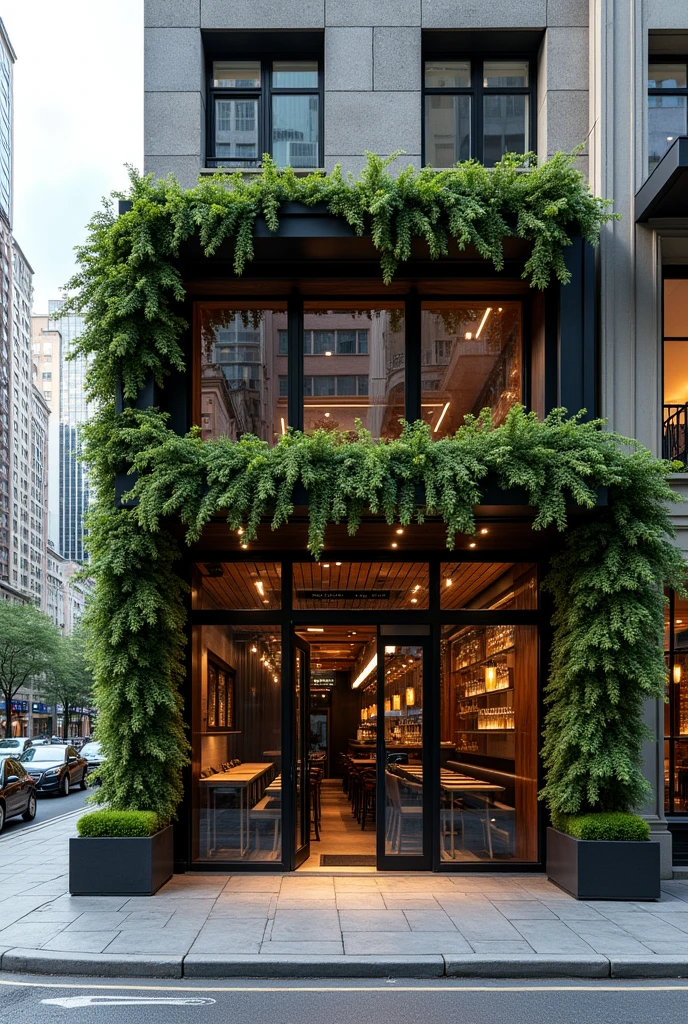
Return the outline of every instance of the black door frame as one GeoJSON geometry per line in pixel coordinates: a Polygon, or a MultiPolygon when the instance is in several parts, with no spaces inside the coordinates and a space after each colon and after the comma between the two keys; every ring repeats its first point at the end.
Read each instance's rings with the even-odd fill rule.
{"type": "Polygon", "coordinates": [[[439,678],[434,669],[434,639],[428,626],[420,623],[411,627],[415,632],[404,631],[402,627],[377,627],[377,720],[378,724],[376,754],[377,766],[376,867],[378,871],[428,871],[432,869],[434,860],[433,841],[433,827],[436,783],[435,756],[432,742],[434,731],[428,726],[438,718],[439,678]],[[421,856],[386,854],[385,743],[384,675],[384,647],[392,644],[396,646],[410,646],[421,647],[423,652],[423,722],[422,745],[423,785],[423,806],[422,822],[423,852],[421,856]]]}
{"type": "Polygon", "coordinates": [[[292,753],[288,770],[288,785],[292,800],[292,812],[290,820],[293,838],[286,854],[293,869],[297,868],[310,857],[310,799],[308,765],[308,758],[310,743],[310,645],[296,634],[294,627],[292,627],[290,659],[288,663],[290,674],[288,688],[292,696],[291,713],[292,753]],[[302,679],[297,678],[296,661],[297,651],[302,655],[302,679]],[[299,835],[297,813],[300,803],[302,836],[299,835]],[[296,742],[297,736],[297,714],[300,719],[300,744],[296,742]],[[295,702],[297,688],[300,688],[298,710],[295,702]],[[301,766],[301,789],[298,788],[299,772],[299,759],[301,766]]]}

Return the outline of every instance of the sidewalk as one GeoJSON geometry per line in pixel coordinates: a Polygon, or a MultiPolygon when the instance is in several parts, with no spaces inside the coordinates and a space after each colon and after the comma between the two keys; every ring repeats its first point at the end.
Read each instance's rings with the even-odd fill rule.
{"type": "Polygon", "coordinates": [[[539,874],[501,875],[376,874],[340,875],[177,875],[152,898],[71,897],[67,890],[68,838],[73,835],[80,810],[56,820],[0,837],[0,969],[14,972],[127,977],[441,977],[688,977],[688,879],[663,882],[663,899],[657,903],[580,903],[567,896],[539,874]]]}

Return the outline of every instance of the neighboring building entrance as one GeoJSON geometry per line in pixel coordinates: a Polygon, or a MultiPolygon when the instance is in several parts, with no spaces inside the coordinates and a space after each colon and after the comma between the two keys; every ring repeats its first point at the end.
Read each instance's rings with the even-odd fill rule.
{"type": "Polygon", "coordinates": [[[330,561],[267,560],[205,561],[194,565],[192,589],[192,765],[189,867],[248,870],[374,868],[381,870],[457,870],[533,866],[541,860],[537,811],[540,653],[537,566],[531,563],[426,555],[421,559],[382,557],[345,561],[345,554],[330,561]]]}

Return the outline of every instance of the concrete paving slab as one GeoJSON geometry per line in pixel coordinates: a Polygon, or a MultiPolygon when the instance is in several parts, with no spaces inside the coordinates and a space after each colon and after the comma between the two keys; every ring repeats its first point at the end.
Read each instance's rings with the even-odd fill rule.
{"type": "Polygon", "coordinates": [[[344,948],[346,954],[378,956],[382,955],[427,954],[445,955],[455,953],[469,953],[473,951],[465,938],[457,932],[450,934],[434,932],[343,932],[344,948]]]}
{"type": "Polygon", "coordinates": [[[532,947],[536,953],[565,955],[572,954],[588,954],[593,952],[592,947],[565,923],[558,921],[517,921],[513,925],[519,933],[532,947]]]}
{"type": "Polygon", "coordinates": [[[410,931],[410,926],[402,911],[388,910],[377,911],[355,910],[348,911],[344,910],[339,913],[340,925],[342,932],[364,931],[387,932],[406,932],[410,931]]]}
{"type": "Polygon", "coordinates": [[[126,954],[177,955],[182,956],[188,952],[194,941],[198,932],[190,931],[186,933],[170,932],[164,928],[152,933],[147,933],[136,930],[132,931],[122,931],[111,941],[104,952],[108,954],[126,954]]]}
{"type": "Polygon", "coordinates": [[[372,892],[358,895],[342,892],[338,892],[336,898],[336,906],[338,910],[385,910],[389,906],[383,898],[381,894],[372,892]]]}
{"type": "Polygon", "coordinates": [[[436,910],[423,910],[407,909],[403,911],[405,917],[412,931],[435,932],[441,932],[451,934],[456,931],[456,927],[446,913],[438,907],[436,910]]]}
{"type": "Polygon", "coordinates": [[[101,932],[97,931],[71,932],[62,931],[50,940],[42,944],[41,949],[76,954],[77,952],[96,953],[101,953],[118,937],[118,932],[101,932]]]}
{"type": "Polygon", "coordinates": [[[505,900],[493,900],[491,905],[509,920],[557,920],[555,913],[537,900],[523,900],[519,901],[505,900]]]}
{"type": "Polygon", "coordinates": [[[127,923],[130,915],[126,912],[98,912],[88,911],[81,914],[68,928],[72,930],[77,930],[81,932],[93,930],[98,931],[116,931],[127,926],[127,923]]]}
{"type": "Polygon", "coordinates": [[[469,943],[475,952],[487,956],[495,954],[505,955],[522,954],[532,954],[534,951],[530,945],[524,940],[517,941],[513,940],[498,941],[498,940],[474,940],[469,943]]]}
{"type": "Polygon", "coordinates": [[[341,934],[337,910],[322,910],[316,917],[308,910],[289,909],[283,911],[278,907],[274,918],[272,934],[273,939],[282,941],[301,940],[306,934],[311,941],[320,941],[339,940],[341,934]]]}

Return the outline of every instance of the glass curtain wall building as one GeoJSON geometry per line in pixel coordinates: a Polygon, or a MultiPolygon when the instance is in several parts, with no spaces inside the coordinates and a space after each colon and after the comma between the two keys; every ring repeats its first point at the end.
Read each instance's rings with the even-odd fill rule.
{"type": "Polygon", "coordinates": [[[63,305],[63,300],[49,300],[49,329],[59,331],[62,337],[60,361],[59,434],[59,552],[65,559],[80,562],[85,560],[84,545],[84,517],[89,499],[88,469],[80,460],[79,428],[88,418],[89,410],[85,395],[86,359],[67,360],[67,356],[83,329],[83,318],[74,315],[53,319],[63,305]]]}

